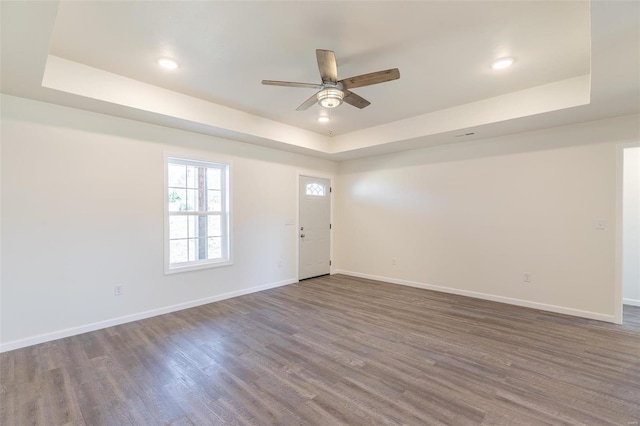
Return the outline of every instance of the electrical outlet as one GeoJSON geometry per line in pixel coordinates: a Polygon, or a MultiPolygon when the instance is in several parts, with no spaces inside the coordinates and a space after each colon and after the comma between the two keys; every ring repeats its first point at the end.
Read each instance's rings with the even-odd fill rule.
{"type": "Polygon", "coordinates": [[[596,227],[595,225],[596,230],[605,230],[606,226],[605,221],[604,219],[597,219],[596,222],[596,227]]]}
{"type": "Polygon", "coordinates": [[[525,272],[523,275],[523,281],[527,283],[533,282],[532,281],[532,273],[528,272],[525,272]]]}
{"type": "Polygon", "coordinates": [[[391,262],[392,266],[397,266],[397,259],[393,258],[392,258],[391,262]]]}
{"type": "Polygon", "coordinates": [[[123,295],[123,285],[121,284],[116,284],[114,287],[114,296],[119,296],[123,295]]]}

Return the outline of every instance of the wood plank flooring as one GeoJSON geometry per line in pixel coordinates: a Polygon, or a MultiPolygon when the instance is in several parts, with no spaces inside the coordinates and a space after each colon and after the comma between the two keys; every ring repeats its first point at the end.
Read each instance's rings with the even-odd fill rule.
{"type": "Polygon", "coordinates": [[[216,424],[255,425],[637,425],[640,418],[640,308],[625,307],[625,324],[620,326],[468,298],[342,276],[325,276],[284,287],[0,354],[0,425],[212,425],[216,424]]]}

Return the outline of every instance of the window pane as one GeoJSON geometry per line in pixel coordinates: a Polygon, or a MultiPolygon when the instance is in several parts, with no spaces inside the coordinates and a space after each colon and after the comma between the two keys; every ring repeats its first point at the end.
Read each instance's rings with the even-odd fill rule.
{"type": "MultiPolygon", "coordinates": [[[[189,215],[184,217],[188,224],[188,238],[195,238],[206,237],[208,234],[207,230],[210,222],[215,224],[215,220],[214,222],[209,221],[207,215],[189,215]]],[[[218,219],[217,227],[220,228],[219,219],[218,219]]],[[[218,234],[212,235],[214,236],[220,235],[218,234]]]]}
{"type": "Polygon", "coordinates": [[[222,257],[221,242],[221,237],[212,237],[208,238],[208,259],[215,259],[220,258],[222,257]]]}
{"type": "Polygon", "coordinates": [[[173,187],[185,187],[186,181],[186,166],[182,165],[173,164],[169,164],[168,169],[168,186],[173,187]]]}
{"type": "Polygon", "coordinates": [[[188,237],[187,226],[187,216],[170,216],[169,221],[169,238],[173,240],[174,239],[182,239],[188,237]]]}
{"type": "Polygon", "coordinates": [[[186,200],[185,211],[197,211],[198,209],[198,190],[194,189],[190,189],[186,190],[186,200]]]}
{"type": "Polygon", "coordinates": [[[186,191],[183,189],[173,188],[169,188],[168,193],[168,210],[173,212],[178,211],[184,211],[186,206],[186,191]]]}
{"type": "Polygon", "coordinates": [[[198,260],[198,256],[197,245],[198,240],[196,239],[190,239],[188,240],[188,244],[189,258],[188,256],[189,261],[193,261],[198,260]]]}
{"type": "Polygon", "coordinates": [[[177,263],[188,262],[187,249],[187,240],[174,240],[170,242],[169,251],[170,263],[172,264],[177,263]]]}
{"type": "Polygon", "coordinates": [[[186,174],[186,178],[187,188],[198,188],[198,181],[197,176],[198,178],[198,172],[197,174],[198,167],[192,166],[186,166],[187,171],[186,174]]]}
{"type": "Polygon", "coordinates": [[[221,205],[221,191],[217,190],[208,190],[207,193],[207,211],[213,211],[220,212],[222,208],[221,205]]]}
{"type": "Polygon", "coordinates": [[[198,237],[198,233],[197,216],[193,215],[188,215],[190,216],[186,216],[186,217],[188,221],[188,238],[196,238],[198,237]]]}
{"type": "Polygon", "coordinates": [[[221,170],[216,168],[207,168],[207,189],[214,189],[221,190],[221,170]]]}
{"type": "Polygon", "coordinates": [[[221,234],[221,220],[220,216],[214,215],[209,215],[208,218],[208,225],[207,234],[209,237],[220,236],[221,234]]]}

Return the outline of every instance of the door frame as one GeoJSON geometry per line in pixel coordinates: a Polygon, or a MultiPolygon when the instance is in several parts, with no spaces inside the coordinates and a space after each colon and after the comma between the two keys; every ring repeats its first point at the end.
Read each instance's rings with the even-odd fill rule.
{"type": "MultiPolygon", "coordinates": [[[[309,169],[297,169],[296,180],[296,224],[295,235],[296,247],[295,254],[296,252],[295,267],[296,275],[295,279],[299,281],[299,271],[300,267],[299,263],[300,253],[299,235],[300,225],[300,177],[302,176],[320,178],[329,180],[330,186],[333,190],[334,186],[334,175],[319,172],[309,169]]],[[[329,266],[330,275],[333,275],[334,271],[333,258],[333,235],[334,213],[333,191],[331,190],[329,194],[330,214],[330,221],[331,227],[329,235],[329,246],[330,268],[329,266]]]]}
{"type": "Polygon", "coordinates": [[[624,153],[625,148],[640,147],[640,141],[616,144],[616,182],[615,205],[615,275],[614,298],[614,320],[616,324],[622,324],[623,320],[623,293],[622,289],[623,267],[622,261],[623,257],[623,179],[624,153]]]}

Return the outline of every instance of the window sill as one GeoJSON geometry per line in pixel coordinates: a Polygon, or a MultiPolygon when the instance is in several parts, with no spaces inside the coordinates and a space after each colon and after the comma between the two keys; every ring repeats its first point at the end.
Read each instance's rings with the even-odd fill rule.
{"type": "Polygon", "coordinates": [[[193,264],[187,264],[183,266],[177,266],[169,267],[165,266],[164,274],[167,275],[186,272],[201,270],[226,266],[232,265],[234,263],[230,260],[226,261],[210,262],[197,263],[193,264]]]}

